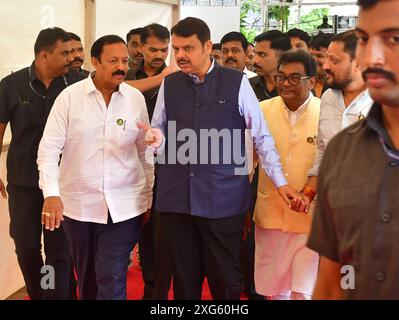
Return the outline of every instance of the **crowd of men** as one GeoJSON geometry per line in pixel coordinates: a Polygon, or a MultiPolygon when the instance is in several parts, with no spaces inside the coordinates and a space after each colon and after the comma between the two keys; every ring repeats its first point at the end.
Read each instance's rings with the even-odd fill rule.
{"type": "Polygon", "coordinates": [[[7,187],[0,179],[0,191],[4,199],[8,198],[10,217],[10,235],[14,241],[18,260],[30,299],[126,299],[127,272],[133,248],[138,244],[142,274],[145,285],[143,299],[166,299],[173,281],[174,299],[200,299],[205,276],[213,298],[219,300],[239,299],[244,294],[248,299],[291,300],[328,299],[398,299],[396,255],[399,173],[399,2],[392,0],[360,0],[357,29],[337,34],[318,33],[313,37],[298,28],[287,31],[270,30],[257,35],[252,45],[241,32],[228,32],[217,45],[212,43],[210,30],[204,21],[190,17],[180,21],[170,30],[156,23],[131,30],[125,40],[115,35],[106,35],[96,40],[90,50],[92,72],[83,69],[85,53],[80,37],[57,27],[41,30],[34,45],[35,58],[31,65],[6,76],[0,83],[0,143],[9,122],[12,134],[7,161],[7,187]],[[42,265],[51,265],[55,271],[55,287],[50,289],[42,286],[42,265]],[[342,267],[349,271],[343,283],[342,267]],[[42,256],[42,236],[45,260],[42,256]]]}

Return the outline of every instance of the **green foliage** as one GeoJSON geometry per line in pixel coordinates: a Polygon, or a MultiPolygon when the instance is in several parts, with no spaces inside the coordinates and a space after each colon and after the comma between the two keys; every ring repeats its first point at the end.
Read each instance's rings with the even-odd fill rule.
{"type": "Polygon", "coordinates": [[[318,27],[322,22],[322,20],[323,16],[327,15],[328,17],[329,12],[329,8],[322,8],[318,9],[314,9],[307,14],[308,15],[301,16],[300,21],[300,28],[305,31],[310,32],[312,32],[317,29],[317,25],[318,27]]]}
{"type": "Polygon", "coordinates": [[[257,30],[254,27],[256,23],[260,21],[260,10],[261,12],[260,2],[257,0],[242,0],[240,8],[240,30],[246,37],[248,41],[252,43],[254,39],[257,34],[257,30]],[[252,14],[257,17],[259,17],[250,22],[248,17],[252,14]]]}
{"type": "Polygon", "coordinates": [[[268,18],[271,19],[275,19],[279,21],[280,25],[284,26],[285,31],[287,31],[288,27],[288,19],[290,15],[290,7],[288,6],[279,6],[275,5],[277,6],[271,6],[269,7],[268,18]]]}

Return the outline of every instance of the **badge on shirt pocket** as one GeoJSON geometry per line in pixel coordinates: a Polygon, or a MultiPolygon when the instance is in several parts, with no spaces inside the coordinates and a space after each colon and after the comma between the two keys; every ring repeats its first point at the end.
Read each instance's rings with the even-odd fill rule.
{"type": "Polygon", "coordinates": [[[127,119],[122,118],[118,118],[115,120],[115,124],[114,128],[116,132],[116,138],[115,140],[117,147],[125,148],[129,148],[134,144],[136,139],[139,132],[139,130],[136,125],[135,126],[133,119],[132,121],[128,121],[127,119]]]}
{"type": "Polygon", "coordinates": [[[316,135],[315,136],[311,136],[307,137],[307,140],[306,138],[307,143],[315,145],[317,140],[317,136],[316,135]]]}

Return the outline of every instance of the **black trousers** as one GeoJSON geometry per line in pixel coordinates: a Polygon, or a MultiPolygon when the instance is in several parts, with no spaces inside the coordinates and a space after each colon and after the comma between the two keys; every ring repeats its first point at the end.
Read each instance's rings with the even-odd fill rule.
{"type": "Polygon", "coordinates": [[[255,238],[254,234],[255,230],[255,225],[252,218],[253,218],[255,206],[257,198],[257,191],[259,172],[259,166],[256,166],[251,186],[253,199],[253,203],[252,207],[249,212],[251,219],[251,230],[247,232],[247,236],[245,240],[243,240],[242,263],[242,267],[244,279],[244,290],[247,295],[249,300],[263,300],[263,296],[259,295],[255,289],[254,274],[255,244],[255,238]]]}
{"type": "Polygon", "coordinates": [[[31,300],[52,299],[76,299],[76,282],[74,276],[72,262],[66,239],[62,225],[59,229],[52,231],[47,230],[42,227],[41,220],[41,216],[43,204],[43,196],[40,188],[16,186],[10,184],[7,186],[10,218],[10,235],[14,241],[19,265],[21,269],[29,296],[31,300]],[[46,273],[41,274],[41,270],[44,264],[42,257],[42,247],[41,243],[42,233],[44,240],[44,252],[46,257],[45,264],[54,267],[55,274],[54,289],[43,287],[42,289],[41,282],[46,273]]]}
{"type": "Polygon", "coordinates": [[[153,209],[150,216],[149,222],[144,226],[143,230],[142,237],[139,243],[139,248],[140,262],[144,284],[144,294],[143,299],[167,300],[168,294],[172,279],[172,272],[169,248],[166,243],[164,232],[164,228],[161,221],[161,214],[153,209]]]}
{"type": "Polygon", "coordinates": [[[126,300],[126,286],[129,257],[131,251],[139,239],[141,232],[142,215],[131,219],[117,223],[113,223],[109,216],[108,224],[103,224],[87,222],[83,222],[64,217],[64,228],[72,254],[74,263],[78,278],[79,298],[85,300],[126,300]]]}
{"type": "Polygon", "coordinates": [[[162,213],[162,223],[165,229],[171,255],[174,292],[174,298],[178,300],[187,299],[201,299],[203,276],[207,277],[212,297],[218,300],[239,299],[243,282],[241,268],[242,237],[245,220],[245,214],[239,214],[235,216],[221,219],[211,219],[198,217],[187,214],[175,213],[162,213]]]}

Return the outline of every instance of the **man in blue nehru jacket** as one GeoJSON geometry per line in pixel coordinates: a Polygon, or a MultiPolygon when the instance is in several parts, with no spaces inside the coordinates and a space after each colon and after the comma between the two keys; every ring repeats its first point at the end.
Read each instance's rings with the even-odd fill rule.
{"type": "Polygon", "coordinates": [[[147,139],[150,145],[157,148],[159,168],[156,208],[161,214],[162,223],[171,252],[175,299],[201,299],[202,280],[206,275],[213,299],[239,299],[242,285],[242,277],[240,266],[242,235],[246,213],[251,207],[252,197],[247,168],[237,160],[237,155],[245,160],[245,130],[250,129],[253,141],[264,168],[275,184],[287,205],[304,201],[298,193],[288,186],[271,136],[261,114],[257,99],[246,76],[240,71],[219,66],[210,57],[212,46],[208,25],[200,19],[190,17],[181,21],[172,28],[172,48],[181,71],[167,76],[161,85],[152,121],[152,128],[139,124],[140,128],[147,131],[147,139]],[[207,140],[202,138],[207,131],[207,140]]]}

